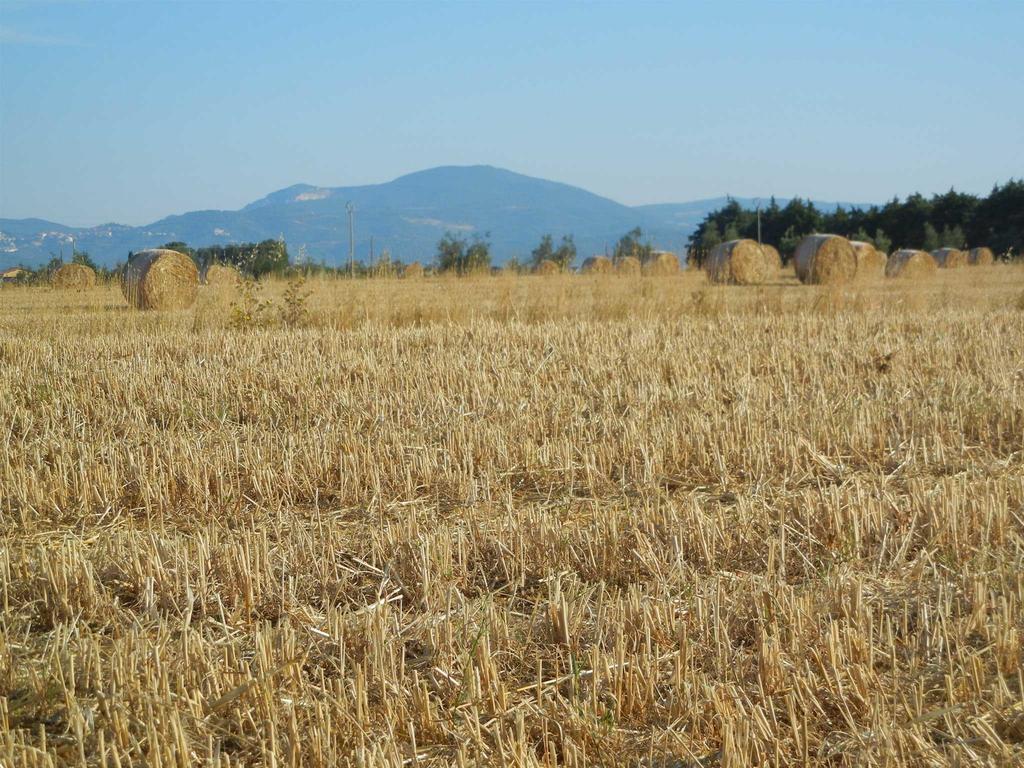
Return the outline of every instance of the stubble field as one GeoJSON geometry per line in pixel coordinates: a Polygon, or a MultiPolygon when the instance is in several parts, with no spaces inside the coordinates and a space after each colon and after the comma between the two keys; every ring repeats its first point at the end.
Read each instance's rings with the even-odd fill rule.
{"type": "MultiPolygon", "coordinates": [[[[569,276],[312,282],[305,327],[229,328],[231,296],[204,289],[195,308],[179,313],[130,312],[113,285],[80,292],[0,287],[0,766],[22,766],[799,765],[1018,765],[1024,755],[1024,267],[946,270],[926,282],[889,281],[831,289],[799,286],[790,275],[762,288],[711,287],[699,273],[653,279],[569,276]]],[[[286,285],[272,282],[263,291],[279,302],[286,285]]]]}

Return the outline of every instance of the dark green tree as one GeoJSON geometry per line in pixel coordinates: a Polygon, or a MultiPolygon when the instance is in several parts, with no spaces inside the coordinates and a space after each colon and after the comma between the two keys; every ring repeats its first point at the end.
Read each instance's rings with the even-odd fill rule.
{"type": "Polygon", "coordinates": [[[567,235],[563,237],[558,248],[554,250],[551,256],[552,260],[563,270],[568,270],[576,259],[577,255],[577,249],[572,235],[567,235]]]}
{"type": "Polygon", "coordinates": [[[885,254],[889,254],[892,248],[892,241],[881,228],[877,228],[872,242],[877,250],[885,254]]]}
{"type": "Polygon", "coordinates": [[[469,273],[485,271],[490,269],[491,265],[490,243],[486,238],[490,235],[485,233],[484,237],[474,236],[473,240],[466,251],[466,268],[465,272],[469,273]]]}
{"type": "Polygon", "coordinates": [[[184,242],[180,241],[172,241],[160,246],[162,248],[176,251],[194,258],[195,256],[195,251],[184,242]]]}
{"type": "Polygon", "coordinates": [[[788,263],[804,235],[798,234],[795,225],[791,225],[783,234],[779,241],[779,246],[778,246],[783,263],[788,263]]]}
{"type": "MultiPolygon", "coordinates": [[[[763,242],[778,244],[781,252],[786,256],[790,245],[804,236],[816,232],[830,232],[860,238],[871,232],[876,233],[871,239],[879,250],[888,253],[895,247],[931,249],[947,244],[957,247],[987,245],[997,253],[1024,251],[1024,181],[1011,179],[1007,184],[995,186],[986,199],[953,190],[930,198],[914,193],[904,200],[894,198],[883,205],[848,209],[840,207],[828,214],[823,214],[810,202],[796,197],[781,208],[774,199],[761,211],[763,242]]],[[[742,237],[756,237],[756,212],[745,209],[731,197],[722,207],[707,214],[691,235],[689,241],[690,258],[697,260],[716,244],[722,231],[727,238],[736,232],[742,237]]]]}
{"type": "Polygon", "coordinates": [[[74,250],[71,263],[84,265],[90,268],[95,272],[101,272],[101,269],[90,256],[87,251],[81,251],[77,250],[74,250]]]}
{"type": "Polygon", "coordinates": [[[443,238],[438,242],[436,258],[439,270],[443,272],[452,272],[461,275],[490,268],[491,263],[490,246],[486,238],[474,237],[473,241],[469,242],[448,231],[443,238]]]}
{"type": "Polygon", "coordinates": [[[613,260],[617,261],[627,256],[633,256],[643,261],[649,258],[653,249],[650,244],[642,242],[643,233],[640,227],[636,227],[621,237],[614,249],[613,254],[613,260]]]}
{"type": "Polygon", "coordinates": [[[950,227],[948,224],[943,229],[939,236],[940,247],[963,248],[966,242],[966,238],[962,229],[959,225],[950,227]]]}
{"type": "Polygon", "coordinates": [[[531,265],[535,268],[542,262],[546,260],[553,260],[554,248],[552,234],[543,235],[539,244],[531,251],[531,265]]]}

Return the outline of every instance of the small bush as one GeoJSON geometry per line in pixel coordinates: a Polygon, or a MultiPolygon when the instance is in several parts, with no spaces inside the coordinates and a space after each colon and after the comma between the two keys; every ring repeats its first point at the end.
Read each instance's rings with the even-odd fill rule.
{"type": "Polygon", "coordinates": [[[285,291],[283,300],[284,304],[280,309],[280,316],[283,324],[289,327],[296,327],[304,325],[308,322],[308,311],[306,307],[306,302],[312,292],[308,290],[303,290],[306,282],[304,276],[290,281],[285,291]]]}
{"type": "Polygon", "coordinates": [[[230,326],[236,329],[245,330],[264,327],[268,324],[272,302],[260,296],[260,287],[256,281],[248,279],[239,282],[237,289],[237,297],[231,304],[230,326]]]}

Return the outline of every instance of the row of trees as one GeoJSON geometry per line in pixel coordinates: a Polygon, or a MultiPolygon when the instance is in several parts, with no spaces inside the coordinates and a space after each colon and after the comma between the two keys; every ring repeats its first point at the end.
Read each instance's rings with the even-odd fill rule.
{"type": "MultiPolygon", "coordinates": [[[[348,274],[348,265],[335,267],[313,262],[306,257],[301,247],[293,264],[286,245],[282,240],[269,239],[260,242],[193,247],[182,241],[169,242],[159,247],[178,251],[189,256],[201,271],[213,263],[233,265],[245,274],[257,278],[270,274],[284,274],[294,272],[305,274],[328,272],[348,274]]],[[[449,232],[438,242],[435,257],[435,268],[441,272],[464,274],[490,270],[493,266],[489,233],[469,239],[449,232]]],[[[506,269],[526,272],[546,261],[554,262],[561,270],[569,270],[577,259],[578,251],[572,235],[564,235],[557,244],[553,235],[545,234],[525,262],[512,258],[505,265],[506,269]]],[[[617,260],[628,255],[643,259],[650,255],[653,247],[645,241],[641,228],[635,228],[621,237],[615,246],[612,257],[617,260]]],[[[356,263],[353,272],[356,277],[381,276],[400,273],[404,265],[384,251],[378,260],[371,264],[356,263]]],[[[75,250],[72,261],[90,266],[102,277],[113,277],[123,268],[124,262],[108,270],[96,264],[86,252],[75,250]]],[[[35,272],[33,276],[44,280],[65,262],[61,256],[54,256],[47,266],[35,272]]]]}
{"type": "Polygon", "coordinates": [[[286,245],[283,240],[268,239],[257,243],[244,243],[206,246],[194,249],[185,243],[178,241],[168,243],[161,247],[182,252],[191,257],[201,271],[213,263],[220,263],[234,266],[244,273],[258,278],[268,274],[282,273],[289,267],[290,259],[286,245]]]}
{"type": "MultiPolygon", "coordinates": [[[[331,267],[324,263],[315,263],[305,256],[305,249],[301,247],[293,264],[284,240],[269,239],[258,242],[193,247],[182,241],[170,241],[159,247],[177,251],[189,256],[201,272],[213,263],[233,265],[244,274],[257,278],[270,274],[300,273],[309,274],[324,272],[349,273],[349,266],[331,267]]],[[[437,245],[434,263],[437,271],[461,274],[490,270],[493,266],[489,233],[469,239],[448,231],[437,245]]],[[[557,244],[553,235],[545,233],[525,263],[513,258],[506,263],[506,268],[516,271],[528,271],[548,260],[563,270],[569,270],[577,259],[578,251],[572,234],[564,235],[557,244]]],[[[623,235],[615,246],[612,257],[616,260],[629,255],[644,259],[651,254],[652,246],[644,240],[643,231],[638,227],[623,235]]],[[[353,271],[355,277],[380,276],[400,273],[404,265],[384,251],[373,264],[355,263],[353,271]]],[[[72,261],[90,266],[102,277],[110,277],[119,273],[125,263],[107,269],[96,264],[86,252],[75,250],[72,261]]],[[[44,280],[64,263],[63,257],[55,255],[46,267],[33,273],[44,280]]]]}
{"type": "MultiPolygon", "coordinates": [[[[882,206],[872,206],[866,209],[838,207],[834,212],[822,212],[811,202],[797,198],[780,207],[773,197],[768,206],[761,210],[761,241],[777,245],[786,259],[803,236],[816,232],[829,232],[873,243],[880,251],[889,252],[894,248],[909,247],[931,250],[944,246],[957,247],[986,245],[1001,254],[1020,254],[1024,249],[1024,180],[1011,180],[1003,186],[996,185],[988,196],[982,198],[953,190],[930,198],[915,193],[902,202],[896,198],[882,206]]],[[[757,238],[757,213],[731,199],[725,206],[707,215],[689,239],[690,257],[699,262],[717,243],[739,238],[757,238]]]]}
{"type": "MultiPolygon", "coordinates": [[[[491,269],[490,244],[485,233],[483,238],[475,236],[471,241],[449,232],[437,245],[436,261],[439,271],[461,274],[491,269]]],[[[553,235],[545,234],[531,253],[529,260],[525,264],[514,257],[506,262],[506,268],[515,271],[526,271],[539,266],[542,262],[549,261],[554,263],[562,270],[569,270],[578,257],[577,247],[571,234],[563,236],[556,246],[553,235]]],[[[642,230],[638,227],[624,234],[614,247],[612,258],[616,261],[628,255],[644,260],[650,257],[653,249],[649,242],[645,242],[642,230]]]]}
{"type": "MultiPolygon", "coordinates": [[[[181,241],[170,242],[160,247],[178,251],[187,255],[195,261],[198,269],[202,270],[214,262],[232,265],[244,273],[258,278],[268,274],[282,273],[289,269],[290,262],[286,244],[282,241],[270,239],[257,243],[222,245],[194,248],[181,241]]],[[[107,269],[93,260],[88,252],[75,249],[69,263],[83,264],[93,269],[101,279],[113,277],[124,268],[124,262],[107,269]]],[[[53,255],[47,264],[38,270],[27,270],[33,279],[46,280],[65,263],[63,255],[53,255]]],[[[128,253],[128,260],[134,254],[128,253]]]]}

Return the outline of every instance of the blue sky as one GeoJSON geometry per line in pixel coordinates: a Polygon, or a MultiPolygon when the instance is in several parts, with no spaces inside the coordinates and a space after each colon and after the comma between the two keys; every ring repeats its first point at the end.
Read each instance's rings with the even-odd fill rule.
{"type": "Polygon", "coordinates": [[[283,186],[301,182],[330,186],[379,182],[434,165],[486,163],[587,188],[628,204],[692,200],[729,194],[873,201],[951,187],[984,194],[996,183],[1024,175],[1024,63],[1020,57],[1024,2],[498,3],[0,2],[0,217],[43,217],[69,224],[146,223],[165,215],[203,208],[237,208],[283,186]]]}

